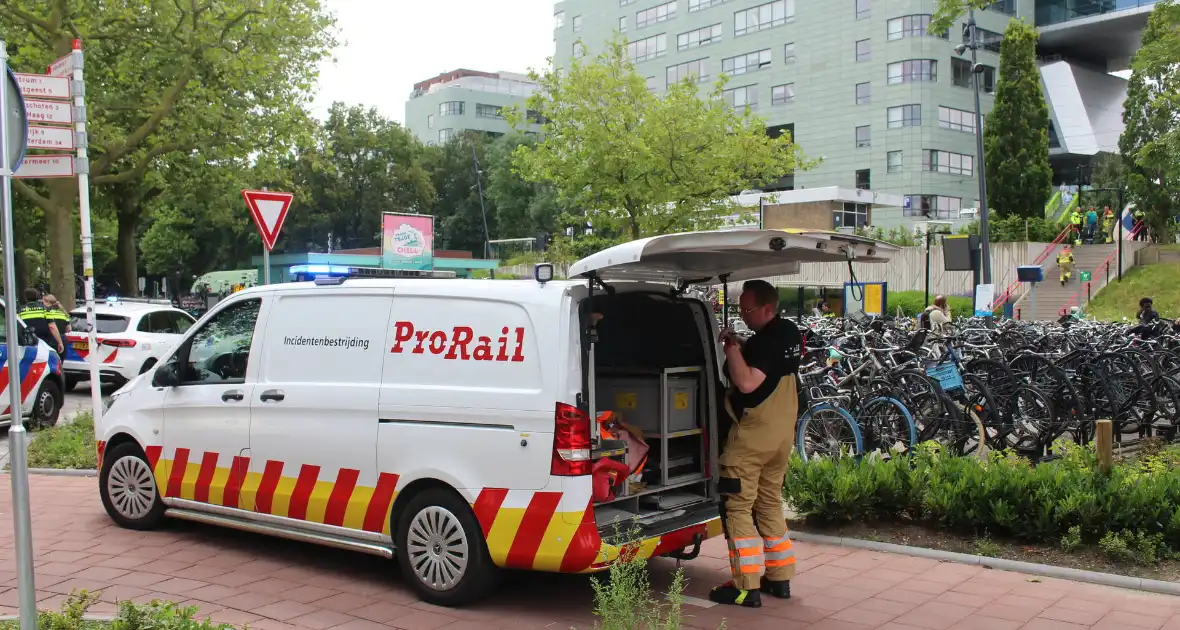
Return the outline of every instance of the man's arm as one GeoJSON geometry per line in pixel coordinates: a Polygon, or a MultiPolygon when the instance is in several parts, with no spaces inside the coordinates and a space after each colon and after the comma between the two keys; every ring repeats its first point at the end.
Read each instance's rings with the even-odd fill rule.
{"type": "Polygon", "coordinates": [[[60,333],[56,321],[49,321],[49,330],[57,345],[57,350],[59,353],[64,352],[64,344],[60,333]]]}
{"type": "Polygon", "coordinates": [[[741,347],[735,343],[727,343],[725,347],[725,353],[728,363],[731,382],[743,393],[748,394],[756,390],[766,380],[766,374],[760,370],[749,365],[743,356],[741,347]]]}

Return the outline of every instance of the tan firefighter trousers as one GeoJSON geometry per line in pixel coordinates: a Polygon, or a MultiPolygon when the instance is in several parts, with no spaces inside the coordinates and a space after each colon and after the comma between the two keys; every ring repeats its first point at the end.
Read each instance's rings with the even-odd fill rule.
{"type": "MultiPolygon", "coordinates": [[[[745,410],[730,431],[719,460],[721,471],[719,489],[722,495],[721,514],[729,550],[733,582],[741,590],[758,590],[763,572],[768,579],[778,581],[790,580],[794,576],[796,559],[788,533],[783,508],[782,490],[794,441],[798,410],[796,376],[792,374],[782,378],[772,394],[758,406],[745,410]]],[[[726,396],[726,410],[732,417],[734,412],[726,396]]]]}

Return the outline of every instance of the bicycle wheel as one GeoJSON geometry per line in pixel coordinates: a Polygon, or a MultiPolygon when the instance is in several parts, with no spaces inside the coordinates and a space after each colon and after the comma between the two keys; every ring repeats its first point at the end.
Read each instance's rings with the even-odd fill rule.
{"type": "Polygon", "coordinates": [[[870,430],[872,437],[867,440],[864,446],[866,451],[880,450],[885,454],[896,452],[910,454],[917,443],[917,430],[911,414],[901,401],[890,397],[878,397],[870,400],[861,407],[856,418],[858,424],[869,428],[861,435],[870,430]]]}
{"type": "Polygon", "coordinates": [[[853,417],[844,410],[827,403],[822,403],[809,407],[799,419],[797,431],[797,448],[804,461],[819,457],[837,457],[848,455],[859,457],[863,452],[863,440],[861,431],[853,417]]]}

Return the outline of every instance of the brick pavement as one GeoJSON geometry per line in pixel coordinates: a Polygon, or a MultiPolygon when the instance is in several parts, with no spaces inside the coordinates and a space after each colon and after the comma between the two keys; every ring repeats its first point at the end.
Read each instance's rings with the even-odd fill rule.
{"type": "MultiPolygon", "coordinates": [[[[94,479],[34,476],[32,481],[38,601],[43,608],[56,608],[73,589],[103,590],[102,602],[93,612],[113,612],[115,600],[165,599],[195,605],[215,620],[269,630],[465,629],[592,628],[590,585],[585,577],[511,573],[493,599],[467,610],[444,609],[419,602],[397,576],[395,564],[376,558],[189,523],[175,523],[162,532],[139,533],[114,527],[101,508],[94,479]]],[[[800,574],[793,585],[795,597],[787,603],[769,599],[762,610],[686,606],[688,627],[713,630],[725,619],[729,628],[791,630],[1180,630],[1180,599],[901,556],[799,543],[800,574]]],[[[0,474],[0,614],[15,614],[16,599],[9,477],[0,474]]],[[[710,586],[726,578],[725,545],[714,539],[696,561],[685,563],[689,595],[704,599],[710,586]]],[[[650,563],[656,588],[666,587],[675,563],[661,558],[650,563]]]]}

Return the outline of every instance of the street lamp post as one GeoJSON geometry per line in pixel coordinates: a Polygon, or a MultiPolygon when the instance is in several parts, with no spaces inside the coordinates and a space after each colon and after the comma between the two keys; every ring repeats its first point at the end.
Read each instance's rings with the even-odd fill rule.
{"type": "Polygon", "coordinates": [[[976,164],[978,168],[978,177],[979,195],[982,283],[990,284],[992,280],[991,267],[989,227],[989,212],[986,191],[986,172],[984,152],[983,131],[979,77],[985,68],[977,62],[977,51],[979,47],[974,8],[968,12],[968,43],[956,46],[955,52],[961,56],[969,49],[972,66],[972,80],[975,109],[976,152],[976,164]]]}

